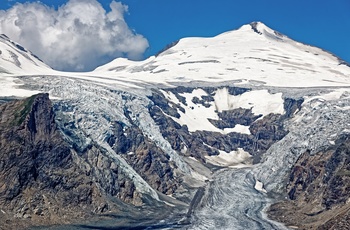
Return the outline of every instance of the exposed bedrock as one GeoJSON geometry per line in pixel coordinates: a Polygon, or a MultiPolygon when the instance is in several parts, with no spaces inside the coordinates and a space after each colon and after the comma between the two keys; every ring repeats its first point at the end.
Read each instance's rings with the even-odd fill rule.
{"type": "MultiPolygon", "coordinates": [[[[185,107],[188,105],[183,93],[189,94],[199,89],[203,90],[207,93],[199,99],[197,96],[193,96],[192,102],[207,108],[214,105],[209,103],[214,101],[216,88],[197,88],[180,87],[169,90],[178,100],[178,104],[166,98],[163,93],[155,91],[149,98],[153,103],[149,108],[149,113],[160,128],[160,130],[165,139],[170,143],[173,149],[181,152],[186,156],[192,156],[204,163],[206,162],[205,156],[219,155],[219,151],[232,152],[240,148],[250,153],[254,158],[255,163],[259,162],[260,156],[275,142],[282,139],[287,133],[283,123],[287,119],[291,117],[296,111],[300,109],[303,99],[294,99],[288,98],[284,99],[284,114],[269,114],[265,116],[261,114],[253,114],[252,109],[240,108],[235,108],[228,110],[224,110],[220,112],[216,110],[217,119],[210,118],[206,119],[215,127],[219,130],[223,130],[233,128],[237,125],[246,126],[249,133],[245,132],[233,131],[225,133],[205,129],[201,130],[189,131],[186,124],[179,124],[176,120],[182,116],[186,116],[185,107]]],[[[228,87],[228,92],[230,96],[237,96],[249,91],[251,89],[232,87],[228,87]]],[[[206,117],[206,114],[201,115],[206,117]]]]}
{"type": "Polygon", "coordinates": [[[22,226],[61,223],[59,224],[85,219],[90,216],[108,211],[118,211],[119,207],[112,197],[117,198],[122,201],[136,205],[142,204],[142,195],[136,191],[134,182],[116,162],[108,156],[107,151],[92,142],[88,145],[83,150],[76,148],[63,137],[55,122],[55,115],[52,110],[52,106],[47,94],[39,94],[23,100],[16,100],[0,105],[0,159],[0,219],[3,227],[10,229],[14,226],[18,227],[22,226]],[[15,222],[13,218],[19,218],[15,222]]]}
{"type": "Polygon", "coordinates": [[[269,212],[270,216],[289,225],[297,226],[302,229],[349,229],[350,213],[349,197],[350,191],[350,136],[347,134],[339,137],[333,145],[322,151],[316,153],[304,152],[299,158],[291,170],[287,188],[288,200],[271,206],[269,212]]]}
{"type": "Polygon", "coordinates": [[[165,194],[171,194],[175,192],[180,181],[174,175],[173,168],[176,167],[173,162],[170,161],[168,156],[148,138],[144,136],[140,129],[136,126],[128,127],[124,124],[120,122],[115,122],[112,129],[113,135],[108,138],[108,143],[116,153],[121,155],[131,167],[155,189],[165,194]]]}

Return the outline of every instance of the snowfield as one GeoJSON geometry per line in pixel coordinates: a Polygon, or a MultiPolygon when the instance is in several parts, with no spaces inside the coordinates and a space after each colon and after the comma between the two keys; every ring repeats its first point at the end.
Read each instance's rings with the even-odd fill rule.
{"type": "MultiPolygon", "coordinates": [[[[90,72],[79,73],[75,72],[61,72],[53,70],[39,60],[29,51],[20,48],[13,42],[3,35],[0,38],[0,48],[1,52],[0,59],[0,78],[27,75],[47,75],[77,79],[117,88],[135,88],[152,87],[156,85],[171,86],[177,83],[208,82],[216,84],[220,82],[234,82],[238,85],[250,85],[284,87],[317,87],[340,86],[350,86],[350,68],[342,61],[333,55],[321,49],[297,42],[269,28],[262,23],[256,23],[253,30],[253,25],[245,25],[237,30],[224,33],[212,38],[183,38],[175,45],[157,56],[153,56],[143,61],[131,61],[123,58],[119,58],[90,72]]],[[[2,87],[2,91],[17,88],[17,83],[12,83],[2,87]]],[[[20,91],[12,93],[16,96],[24,96],[20,91]]],[[[3,97],[10,93],[2,93],[3,97]]]]}
{"type": "Polygon", "coordinates": [[[221,112],[224,110],[230,110],[238,108],[252,109],[253,113],[256,115],[260,115],[260,114],[264,116],[270,114],[268,113],[282,114],[284,113],[282,93],[275,94],[271,94],[266,90],[258,90],[254,91],[246,92],[241,95],[235,96],[229,94],[226,87],[222,89],[218,90],[214,97],[216,106],[218,111],[221,112]]]}

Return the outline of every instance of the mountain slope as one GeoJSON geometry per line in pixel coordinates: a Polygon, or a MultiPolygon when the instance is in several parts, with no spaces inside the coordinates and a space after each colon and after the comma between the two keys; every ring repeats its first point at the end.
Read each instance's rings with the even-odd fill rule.
{"type": "Polygon", "coordinates": [[[5,35],[1,33],[0,38],[0,86],[1,84],[0,96],[26,97],[41,92],[37,91],[30,91],[20,88],[22,84],[17,82],[13,76],[30,75],[50,74],[56,72],[44,63],[36,56],[31,52],[23,47],[19,44],[13,41],[5,35]]]}
{"type": "MultiPolygon", "coordinates": [[[[123,208],[126,212],[134,212],[133,208],[127,206],[124,202],[139,206],[144,202],[136,181],[131,174],[123,169],[116,160],[109,157],[105,149],[94,143],[90,143],[83,149],[79,149],[78,144],[69,142],[66,138],[67,133],[62,133],[57,126],[51,102],[46,94],[38,94],[24,100],[16,100],[0,105],[0,133],[1,137],[0,146],[0,221],[4,229],[16,229],[36,225],[46,225],[67,223],[78,220],[82,221],[97,215],[102,215],[106,212],[119,212],[123,208]]],[[[162,204],[157,202],[152,205],[157,207],[162,204]]],[[[148,193],[144,187],[143,194],[148,193]]],[[[172,184],[169,181],[163,184],[172,184]]]]}
{"type": "MultiPolygon", "coordinates": [[[[339,86],[349,86],[350,69],[348,64],[331,54],[321,49],[294,41],[284,35],[269,28],[260,21],[243,26],[237,30],[224,33],[212,38],[184,38],[157,56],[151,57],[145,60],[137,62],[119,58],[91,72],[78,73],[62,72],[51,70],[33,58],[18,61],[25,67],[16,67],[14,59],[10,62],[4,59],[0,59],[0,64],[6,71],[1,73],[0,82],[3,86],[0,96],[28,96],[40,92],[38,91],[32,93],[22,87],[21,81],[11,76],[35,75],[48,75],[64,77],[92,82],[102,85],[125,89],[136,88],[151,88],[156,86],[174,86],[185,83],[207,82],[211,84],[219,85],[219,83],[230,82],[243,86],[247,85],[283,87],[316,87],[339,86]],[[6,74],[7,70],[13,74],[6,74]]],[[[1,43],[5,51],[14,53],[21,58],[24,53],[4,37],[1,43]]]]}
{"type": "MultiPolygon", "coordinates": [[[[302,206],[306,206],[308,200],[317,200],[318,193],[309,193],[322,179],[305,179],[298,166],[304,162],[308,162],[302,171],[312,176],[314,163],[330,176],[321,186],[328,187],[322,195],[324,200],[331,200],[336,191],[346,189],[343,185],[331,186],[339,171],[346,169],[348,162],[342,158],[342,164],[335,160],[325,164],[315,161],[314,155],[327,156],[337,150],[338,146],[347,146],[347,141],[342,136],[349,131],[350,85],[350,67],[336,57],[318,48],[298,43],[258,22],[246,25],[235,31],[227,32],[212,38],[188,38],[182,39],[155,57],[139,62],[117,59],[89,73],[71,73],[48,70],[42,66],[40,71],[4,73],[0,74],[0,92],[2,108],[10,108],[12,97],[28,96],[39,92],[51,94],[53,117],[40,118],[52,121],[52,126],[57,127],[55,133],[67,148],[70,166],[82,176],[81,183],[96,187],[93,191],[103,195],[95,202],[82,203],[84,210],[57,206],[63,216],[74,210],[77,216],[84,216],[86,211],[99,220],[106,218],[113,223],[110,227],[160,226],[164,228],[182,227],[196,229],[227,229],[235,225],[237,229],[285,229],[284,225],[267,218],[265,211],[269,205],[286,197],[296,200],[302,206]],[[142,205],[143,214],[136,214],[132,206],[142,205]],[[123,214],[130,213],[126,222],[123,214]]],[[[320,216],[315,212],[316,218],[322,218],[331,227],[335,219],[327,214],[332,210],[340,213],[346,206],[346,193],[333,207],[321,202],[318,206],[327,211],[320,216]]],[[[60,184],[68,194],[75,194],[74,186],[70,186],[69,180],[76,182],[75,173],[68,173],[60,184]]],[[[31,210],[31,225],[41,224],[51,218],[46,212],[42,217],[31,210]]],[[[82,222],[86,228],[106,228],[106,221],[94,223],[82,222]]],[[[280,218],[279,208],[274,217],[293,226],[293,215],[286,219],[280,218]]],[[[26,194],[22,189],[11,198],[16,201],[26,194]]],[[[12,178],[18,168],[8,160],[12,178]]],[[[26,118],[19,113],[16,124],[25,124],[26,118]]],[[[56,192],[55,188],[48,187],[43,193],[56,192]]],[[[36,142],[29,138],[27,142],[35,147],[36,142]]],[[[23,152],[18,142],[16,151],[23,152]]],[[[14,215],[10,207],[8,219],[14,215]]],[[[3,133],[13,132],[4,128],[3,133]]],[[[320,223],[311,222],[310,227],[320,223]]],[[[38,181],[30,181],[36,186],[38,181]]],[[[18,221],[23,221],[23,214],[18,221]]]]}
{"type": "Polygon", "coordinates": [[[36,74],[46,72],[52,69],[42,61],[36,56],[32,53],[20,45],[10,40],[6,35],[2,34],[0,37],[0,59],[1,67],[0,72],[4,74],[28,74],[32,73],[36,74]]]}
{"type": "Polygon", "coordinates": [[[253,83],[263,85],[276,86],[295,87],[349,85],[349,67],[335,56],[320,49],[294,41],[284,35],[269,28],[260,21],[243,26],[237,30],[224,33],[212,38],[184,38],[173,46],[158,55],[141,62],[134,62],[123,59],[117,59],[112,62],[98,68],[93,72],[97,74],[103,73],[110,75],[121,76],[142,81],[167,82],[179,82],[202,81],[212,82],[225,81],[236,81],[236,83],[246,84],[253,83]]]}
{"type": "Polygon", "coordinates": [[[350,185],[350,179],[349,174],[350,170],[349,138],[349,134],[344,133],[335,141],[333,145],[320,152],[313,154],[307,151],[301,155],[291,171],[287,189],[289,199],[274,205],[270,208],[270,213],[271,217],[295,226],[302,228],[318,227],[320,229],[349,229],[350,205],[348,204],[350,185]]]}

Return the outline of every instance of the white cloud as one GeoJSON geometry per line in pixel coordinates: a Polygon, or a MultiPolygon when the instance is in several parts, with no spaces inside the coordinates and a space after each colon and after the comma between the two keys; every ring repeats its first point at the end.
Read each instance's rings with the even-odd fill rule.
{"type": "Polygon", "coordinates": [[[0,11],[0,31],[33,52],[48,64],[55,69],[70,71],[83,71],[90,70],[117,57],[125,56],[132,59],[139,59],[148,47],[148,42],[142,35],[136,34],[130,29],[124,19],[124,13],[128,10],[127,6],[123,5],[119,2],[112,1],[110,5],[111,10],[108,12],[95,0],[70,0],[67,4],[63,5],[56,10],[38,2],[20,4],[16,4],[11,8],[5,11],[0,11]]]}

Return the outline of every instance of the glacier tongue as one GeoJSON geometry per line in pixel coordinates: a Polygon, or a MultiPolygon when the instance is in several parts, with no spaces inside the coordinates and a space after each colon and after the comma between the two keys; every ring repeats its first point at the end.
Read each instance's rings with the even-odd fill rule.
{"type": "Polygon", "coordinates": [[[350,115],[350,110],[346,109],[350,104],[350,97],[348,89],[336,89],[330,94],[320,88],[319,93],[304,91],[304,97],[305,101],[302,106],[301,110],[296,113],[294,117],[286,122],[289,133],[281,140],[272,145],[264,155],[261,163],[257,164],[250,168],[246,168],[220,171],[215,175],[213,181],[208,185],[202,203],[204,205],[195,212],[192,229],[288,229],[284,226],[276,222],[269,220],[264,212],[267,207],[273,202],[270,195],[283,194],[285,184],[284,182],[290,169],[294,164],[302,153],[308,151],[313,154],[325,149],[333,144],[330,141],[350,129],[350,123],[347,122],[350,115]],[[338,95],[334,97],[327,97],[327,95],[338,95]],[[265,187],[261,186],[257,188],[259,184],[265,187]],[[263,193],[257,190],[265,191],[263,193]]]}

